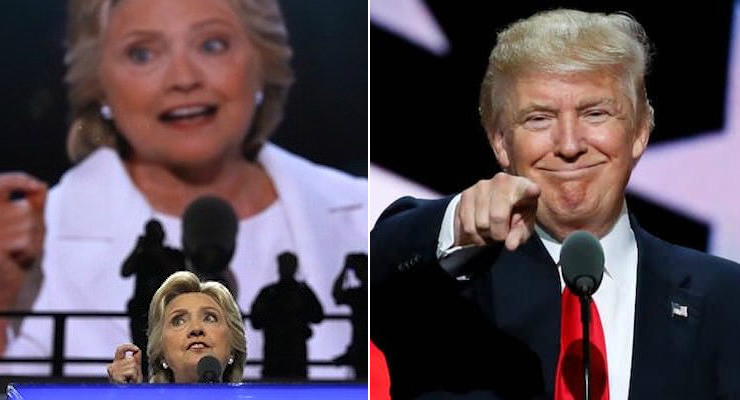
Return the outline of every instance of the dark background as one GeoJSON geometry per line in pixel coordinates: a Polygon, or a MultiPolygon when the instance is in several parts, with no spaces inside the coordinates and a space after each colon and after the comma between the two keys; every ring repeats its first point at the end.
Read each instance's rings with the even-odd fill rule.
{"type": "MultiPolygon", "coordinates": [[[[732,18],[732,1],[714,1],[703,6],[662,5],[645,1],[480,1],[454,2],[443,0],[424,0],[450,41],[451,51],[440,58],[371,23],[371,75],[372,79],[371,162],[446,194],[458,192],[479,180],[489,178],[499,171],[477,114],[479,88],[497,32],[513,21],[527,17],[538,11],[560,7],[603,12],[626,11],[643,24],[654,47],[653,63],[647,79],[648,95],[655,110],[656,127],[651,136],[652,144],[719,129],[723,127],[729,41],[732,18]]],[[[645,229],[673,242],[704,250],[707,243],[708,226],[701,221],[692,220],[644,199],[630,195],[627,203],[645,229]]],[[[674,174],[692,166],[677,166],[676,170],[665,172],[674,174]]]]}
{"type": "MultiPolygon", "coordinates": [[[[367,2],[360,1],[302,0],[281,0],[294,52],[293,64],[297,79],[289,98],[285,119],[273,137],[272,141],[311,160],[343,169],[356,175],[367,176],[367,89],[367,2]]],[[[0,119],[2,129],[0,136],[0,171],[23,170],[54,184],[69,165],[65,151],[65,140],[68,123],[63,61],[66,6],[66,0],[3,0],[0,21],[0,119]]]]}

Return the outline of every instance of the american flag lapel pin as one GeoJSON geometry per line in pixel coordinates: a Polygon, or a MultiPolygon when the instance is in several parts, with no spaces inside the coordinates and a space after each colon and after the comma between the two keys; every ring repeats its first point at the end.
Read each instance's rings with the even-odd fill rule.
{"type": "Polygon", "coordinates": [[[688,306],[675,302],[671,302],[671,314],[673,317],[677,317],[688,318],[688,306]]]}

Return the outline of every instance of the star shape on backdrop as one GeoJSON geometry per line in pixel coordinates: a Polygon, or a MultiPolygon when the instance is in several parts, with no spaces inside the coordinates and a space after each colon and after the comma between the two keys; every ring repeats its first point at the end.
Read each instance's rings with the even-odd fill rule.
{"type": "Polygon", "coordinates": [[[709,224],[710,230],[707,252],[740,262],[740,208],[738,204],[740,197],[740,112],[736,112],[740,107],[740,24],[740,3],[736,3],[734,8],[728,70],[728,85],[725,106],[725,121],[723,129],[715,132],[705,132],[689,138],[649,146],[632,175],[628,189],[651,200],[709,224]],[[680,172],[674,173],[678,167],[680,172]]]}
{"type": "Polygon", "coordinates": [[[421,47],[438,56],[443,56],[449,51],[450,47],[449,41],[423,0],[371,0],[370,5],[370,18],[375,25],[395,34],[416,45],[421,47]]]}
{"type": "MultiPolygon", "coordinates": [[[[371,0],[370,5],[370,16],[372,23],[439,57],[446,55],[450,49],[449,41],[423,0],[371,0]]],[[[379,166],[371,164],[369,171],[371,187],[369,202],[369,216],[372,227],[380,214],[391,202],[400,197],[406,195],[422,198],[437,198],[441,195],[425,187],[391,172],[379,166]]]]}
{"type": "MultiPolygon", "coordinates": [[[[730,112],[736,107],[740,108],[740,2],[734,9],[727,96],[724,129],[714,132],[705,132],[689,138],[649,146],[632,175],[628,190],[694,218],[704,221],[710,225],[710,233],[707,250],[711,253],[740,262],[740,208],[737,204],[740,197],[740,120],[740,113],[730,112]],[[681,174],[669,173],[677,167],[681,167],[681,174]]],[[[423,0],[372,0],[370,9],[371,19],[373,23],[440,57],[449,51],[449,42],[423,0]]],[[[380,190],[385,194],[369,200],[374,211],[373,221],[394,195],[402,191],[406,193],[432,197],[435,193],[374,166],[370,173],[373,188],[380,190]]]]}

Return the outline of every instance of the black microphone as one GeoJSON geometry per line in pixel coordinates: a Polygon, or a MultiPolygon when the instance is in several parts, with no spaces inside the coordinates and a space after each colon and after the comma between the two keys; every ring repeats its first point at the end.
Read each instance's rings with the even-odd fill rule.
{"type": "Polygon", "coordinates": [[[580,301],[583,342],[584,400],[590,400],[590,343],[589,332],[591,295],[597,291],[602,281],[604,269],[604,255],[602,246],[596,237],[587,231],[577,231],[570,234],[563,243],[561,250],[559,263],[562,269],[563,279],[566,285],[574,294],[578,296],[580,301]]]}
{"type": "Polygon", "coordinates": [[[199,379],[199,383],[220,383],[222,371],[220,362],[214,357],[209,355],[206,355],[200,359],[197,365],[197,371],[199,379]]]}
{"type": "Polygon", "coordinates": [[[600,243],[596,237],[590,233],[585,231],[576,231],[569,235],[565,240],[562,246],[560,254],[560,264],[562,268],[563,278],[566,285],[575,294],[579,296],[591,296],[599,287],[603,278],[604,264],[604,254],[600,243]]]}
{"type": "Polygon", "coordinates": [[[188,206],[183,215],[182,245],[185,255],[190,261],[196,272],[202,279],[224,281],[225,272],[234,252],[238,222],[237,217],[233,209],[226,201],[214,196],[203,196],[195,200],[188,206]]]}

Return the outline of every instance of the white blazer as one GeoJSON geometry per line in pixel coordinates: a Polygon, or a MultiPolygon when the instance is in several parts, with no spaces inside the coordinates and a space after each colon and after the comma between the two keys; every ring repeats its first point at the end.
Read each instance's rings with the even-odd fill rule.
{"type": "MultiPolygon", "coordinates": [[[[36,311],[126,311],[126,303],[133,293],[134,279],[123,279],[120,274],[121,264],[131,251],[146,222],[153,214],[152,208],[133,184],[117,153],[109,148],[101,148],[64,174],[61,180],[50,192],[45,211],[47,230],[42,264],[43,280],[39,294],[32,308],[36,311]]],[[[349,312],[349,308],[335,306],[331,293],[332,283],[341,270],[347,252],[368,252],[367,201],[367,181],[303,159],[272,144],[265,144],[257,159],[272,179],[282,203],[295,246],[302,274],[317,294],[326,313],[349,312]]],[[[68,320],[66,333],[65,350],[67,357],[112,357],[116,345],[130,340],[127,318],[109,319],[103,322],[81,318],[68,320]]],[[[17,335],[11,334],[7,356],[16,357],[50,356],[52,343],[52,326],[49,318],[25,318],[17,335]]],[[[331,354],[341,354],[350,340],[350,324],[330,322],[324,334],[317,334],[310,342],[310,354],[324,358],[331,354]]],[[[49,374],[50,366],[0,364],[0,373],[15,374],[49,374]]],[[[88,366],[65,366],[66,374],[105,374],[100,365],[88,366]]],[[[247,311],[250,305],[240,301],[242,309],[247,311]]],[[[325,376],[342,377],[331,373],[325,376]]]]}

